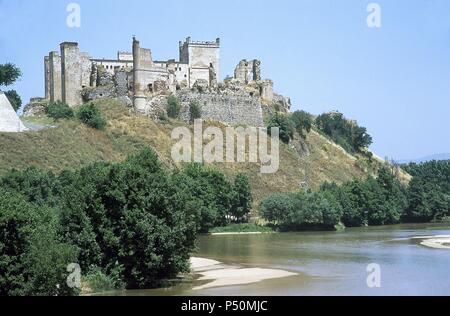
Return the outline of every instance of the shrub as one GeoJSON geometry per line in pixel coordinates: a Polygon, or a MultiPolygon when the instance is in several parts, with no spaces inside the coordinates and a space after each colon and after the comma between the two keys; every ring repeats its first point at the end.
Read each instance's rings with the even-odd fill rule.
{"type": "Polygon", "coordinates": [[[294,135],[294,127],[292,122],[287,116],[277,112],[270,119],[267,127],[269,135],[271,135],[271,127],[275,127],[279,128],[279,137],[281,141],[287,144],[289,144],[294,135]]]}
{"type": "Polygon", "coordinates": [[[74,113],[73,109],[69,107],[69,105],[60,101],[56,101],[58,102],[53,102],[49,103],[45,110],[46,115],[56,120],[65,119],[69,119],[74,117],[74,113]]]}
{"type": "Polygon", "coordinates": [[[301,137],[305,138],[306,136],[305,132],[310,133],[312,126],[313,120],[312,115],[304,111],[297,111],[292,114],[291,119],[294,125],[296,130],[301,137]]]}
{"type": "Polygon", "coordinates": [[[78,119],[85,124],[95,129],[97,129],[101,130],[105,128],[106,124],[107,124],[105,119],[103,118],[99,109],[94,103],[90,102],[91,103],[86,103],[81,106],[78,110],[77,115],[78,119]]]}
{"type": "Polygon", "coordinates": [[[99,267],[95,267],[83,278],[83,282],[86,282],[89,288],[93,290],[93,292],[97,293],[107,291],[118,290],[122,290],[124,287],[124,285],[120,278],[120,275],[108,275],[103,272],[99,267]]]}
{"type": "Polygon", "coordinates": [[[347,120],[342,113],[329,113],[323,114],[317,117],[315,123],[319,130],[345,149],[350,152],[364,152],[365,148],[369,147],[372,143],[372,137],[367,132],[366,128],[358,126],[356,122],[347,120]]]}
{"type": "Polygon", "coordinates": [[[167,114],[169,118],[175,119],[179,117],[181,109],[181,105],[179,100],[176,96],[172,95],[170,95],[167,100],[167,114]]]}
{"type": "Polygon", "coordinates": [[[194,120],[199,119],[202,117],[202,113],[200,104],[196,101],[192,101],[189,106],[190,120],[191,124],[192,122],[193,124],[194,120]]]}

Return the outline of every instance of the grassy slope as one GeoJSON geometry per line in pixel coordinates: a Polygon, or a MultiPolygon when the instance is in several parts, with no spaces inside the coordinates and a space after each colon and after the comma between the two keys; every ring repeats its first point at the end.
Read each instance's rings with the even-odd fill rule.
{"type": "MultiPolygon", "coordinates": [[[[183,124],[173,121],[160,124],[148,118],[134,115],[121,105],[113,101],[104,100],[98,103],[108,121],[108,126],[105,132],[93,130],[75,121],[66,121],[58,123],[58,127],[37,132],[28,132],[20,134],[10,134],[0,133],[0,175],[12,168],[24,169],[30,166],[34,166],[53,171],[58,172],[64,169],[74,169],[99,160],[120,161],[143,146],[150,146],[155,149],[162,161],[170,168],[176,167],[170,156],[171,147],[174,142],[170,137],[172,129],[183,124]]],[[[216,164],[217,168],[231,178],[238,172],[243,172],[249,177],[253,189],[255,204],[268,195],[277,192],[293,192],[298,190],[302,181],[309,179],[310,188],[316,189],[325,181],[334,181],[341,183],[350,180],[355,177],[361,178],[372,172],[377,167],[378,163],[370,167],[363,163],[361,159],[350,155],[321,135],[313,131],[308,136],[309,154],[300,155],[295,148],[282,144],[280,152],[280,170],[274,175],[264,175],[260,173],[260,166],[256,164],[216,164]]]]}

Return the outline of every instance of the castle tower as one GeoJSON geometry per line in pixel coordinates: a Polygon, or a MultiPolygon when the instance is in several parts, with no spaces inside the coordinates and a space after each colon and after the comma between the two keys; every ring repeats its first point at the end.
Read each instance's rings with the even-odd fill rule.
{"type": "Polygon", "coordinates": [[[220,39],[218,38],[214,41],[209,42],[199,41],[192,41],[189,36],[184,43],[180,42],[179,44],[180,52],[180,63],[187,64],[189,65],[189,72],[188,79],[189,87],[193,86],[197,80],[205,80],[210,84],[210,75],[213,68],[216,78],[220,78],[220,39]]]}
{"type": "Polygon", "coordinates": [[[62,101],[62,89],[61,66],[61,58],[58,53],[53,51],[49,55],[49,92],[50,96],[49,98],[51,102],[62,101]]]}
{"type": "Polygon", "coordinates": [[[65,42],[60,45],[61,51],[61,70],[62,92],[62,101],[66,103],[70,106],[74,106],[78,105],[82,103],[81,93],[82,81],[81,69],[80,64],[81,60],[79,46],[78,48],[78,43],[72,42],[65,42]]]}
{"type": "Polygon", "coordinates": [[[133,86],[134,96],[133,101],[134,107],[137,112],[145,113],[146,105],[146,97],[144,93],[144,87],[142,87],[143,77],[143,63],[151,63],[151,52],[140,48],[140,42],[133,36],[133,44],[132,48],[133,58],[133,86]],[[146,59],[145,57],[146,53],[148,55],[146,59]],[[147,61],[144,60],[147,59],[147,61]]]}
{"type": "Polygon", "coordinates": [[[45,79],[44,77],[45,83],[45,99],[49,100],[50,98],[50,60],[49,62],[50,57],[49,56],[45,56],[44,59],[44,73],[45,79]]]}

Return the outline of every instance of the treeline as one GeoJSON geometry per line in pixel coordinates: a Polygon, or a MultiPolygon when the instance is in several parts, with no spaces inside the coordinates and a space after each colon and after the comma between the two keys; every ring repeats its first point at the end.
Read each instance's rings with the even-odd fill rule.
{"type": "Polygon", "coordinates": [[[372,137],[367,133],[367,129],[358,125],[355,121],[351,121],[345,118],[341,113],[335,112],[322,114],[315,118],[310,114],[304,111],[297,111],[291,114],[276,113],[270,117],[268,124],[269,134],[271,126],[280,128],[280,140],[287,144],[294,138],[296,132],[300,137],[304,138],[313,128],[328,137],[347,151],[351,153],[362,153],[367,154],[367,149],[372,143],[372,137]]]}
{"type": "Polygon", "coordinates": [[[65,171],[57,175],[32,168],[25,171],[12,171],[0,180],[0,295],[65,295],[78,294],[77,289],[67,288],[67,264],[76,263],[81,266],[84,280],[95,279],[104,279],[116,288],[124,287],[133,289],[158,287],[163,280],[176,278],[178,274],[189,270],[189,258],[195,247],[195,240],[197,232],[207,232],[211,227],[246,221],[251,205],[251,193],[247,178],[239,174],[233,183],[227,180],[223,174],[200,165],[191,165],[184,169],[173,172],[166,170],[152,150],[146,149],[118,164],[102,162],[96,163],[77,171],[65,171]]]}
{"type": "Polygon", "coordinates": [[[424,163],[420,165],[411,165],[404,168],[414,176],[408,187],[399,182],[393,168],[385,167],[381,168],[377,178],[370,177],[365,180],[354,180],[339,186],[334,183],[325,183],[318,192],[301,192],[293,194],[280,194],[274,195],[262,201],[260,208],[262,217],[280,229],[285,230],[299,230],[315,228],[324,229],[333,229],[337,225],[342,224],[348,227],[355,227],[373,225],[397,224],[403,222],[424,222],[444,220],[450,216],[450,197],[449,193],[450,173],[450,161],[424,163]]]}
{"type": "Polygon", "coordinates": [[[450,206],[450,160],[444,161],[433,161],[421,164],[411,164],[402,166],[403,169],[413,176],[409,186],[409,207],[406,216],[411,221],[421,222],[444,218],[450,216],[449,212],[450,206]]]}

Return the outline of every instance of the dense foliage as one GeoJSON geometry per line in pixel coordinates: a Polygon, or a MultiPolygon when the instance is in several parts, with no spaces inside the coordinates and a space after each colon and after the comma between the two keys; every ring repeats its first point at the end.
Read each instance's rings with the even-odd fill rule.
{"type": "Polygon", "coordinates": [[[0,67],[0,86],[7,86],[11,85],[19,79],[22,75],[22,73],[20,69],[14,65],[10,63],[5,63],[7,64],[1,64],[0,67]]]}
{"type": "Polygon", "coordinates": [[[18,93],[14,90],[8,90],[10,91],[6,91],[5,94],[10,102],[14,110],[17,111],[22,105],[22,100],[18,93]]]}
{"type": "Polygon", "coordinates": [[[94,103],[90,102],[88,103],[82,104],[78,110],[77,115],[78,119],[85,124],[95,129],[97,129],[101,130],[105,128],[107,123],[105,119],[103,117],[99,109],[94,103]]]}
{"type": "Polygon", "coordinates": [[[323,133],[329,137],[335,142],[341,146],[346,150],[350,152],[362,152],[372,144],[372,137],[367,132],[366,128],[358,126],[356,122],[347,120],[341,113],[334,112],[332,113],[326,113],[321,115],[316,118],[315,123],[316,127],[323,133]]]}
{"type": "Polygon", "coordinates": [[[433,161],[421,164],[411,164],[404,166],[404,169],[413,176],[408,193],[409,205],[406,216],[409,221],[421,221],[440,220],[450,216],[450,160],[445,161],[433,161]]]}
{"type": "Polygon", "coordinates": [[[276,127],[274,128],[279,128],[279,137],[282,142],[286,144],[289,144],[291,140],[294,136],[294,124],[288,116],[280,113],[276,112],[269,120],[267,127],[269,135],[271,135],[271,128],[276,127]]]}
{"type": "Polygon", "coordinates": [[[67,265],[77,260],[77,251],[75,247],[69,244],[61,242],[57,232],[58,226],[58,220],[55,211],[47,207],[43,207],[26,201],[20,193],[0,188],[0,296],[11,295],[15,296],[22,295],[43,295],[50,296],[75,294],[74,289],[69,289],[66,284],[67,273],[65,269],[67,265]]]}
{"type": "Polygon", "coordinates": [[[179,100],[176,96],[172,95],[170,95],[167,100],[167,113],[168,117],[175,119],[176,119],[179,117],[181,109],[181,104],[179,100]]]}
{"type": "Polygon", "coordinates": [[[253,199],[252,196],[251,187],[248,178],[243,174],[238,174],[235,179],[233,191],[233,195],[230,214],[233,221],[239,223],[243,223],[248,222],[249,218],[248,217],[251,211],[253,199]]]}
{"type": "Polygon", "coordinates": [[[332,228],[339,223],[341,213],[341,209],[333,202],[328,200],[324,194],[319,192],[300,192],[293,194],[278,194],[268,198],[261,203],[261,214],[264,219],[276,223],[282,230],[297,230],[318,228],[323,229],[332,228]]]}
{"type": "Polygon", "coordinates": [[[49,103],[45,110],[46,115],[56,120],[65,119],[69,119],[74,117],[74,113],[73,109],[69,107],[69,105],[60,101],[56,101],[58,102],[53,102],[49,103]]]}
{"type": "Polygon", "coordinates": [[[247,178],[241,174],[237,176],[234,186],[227,180],[223,174],[213,169],[205,167],[199,164],[191,164],[179,172],[174,175],[174,182],[178,184],[178,189],[185,194],[188,198],[186,205],[187,210],[197,219],[198,227],[198,231],[205,232],[214,227],[227,225],[234,218],[241,222],[245,220],[251,209],[251,193],[247,178]]]}
{"type": "MultiPolygon", "coordinates": [[[[354,180],[339,186],[333,183],[324,184],[318,192],[312,192],[292,194],[279,194],[269,197],[261,203],[261,215],[267,220],[283,228],[294,230],[309,228],[313,226],[330,227],[340,222],[348,227],[393,224],[408,220],[414,200],[414,178],[409,187],[405,186],[398,181],[393,168],[384,167],[379,170],[378,178],[369,177],[366,181],[354,180]]],[[[438,212],[439,216],[420,217],[421,220],[441,219],[449,214],[448,193],[446,198],[442,197],[437,199],[441,204],[434,213],[438,212]],[[446,202],[447,208],[443,207],[446,202]]]]}
{"type": "Polygon", "coordinates": [[[196,101],[192,101],[189,106],[190,122],[193,123],[196,119],[200,119],[202,115],[202,110],[200,104],[196,101]]]}
{"type": "Polygon", "coordinates": [[[251,196],[247,178],[240,174],[232,184],[218,171],[195,164],[173,173],[165,169],[152,150],[146,149],[122,162],[115,164],[103,162],[96,163],[77,171],[64,171],[58,176],[32,168],[25,171],[12,171],[0,180],[0,235],[0,295],[14,295],[37,294],[42,295],[77,294],[65,286],[66,268],[69,263],[80,263],[85,280],[95,283],[92,287],[102,289],[111,287],[146,288],[158,286],[163,280],[176,278],[179,273],[188,271],[190,255],[194,249],[197,231],[207,232],[211,227],[227,225],[236,214],[245,219],[250,210],[251,196]]]}
{"type": "Polygon", "coordinates": [[[304,111],[297,111],[292,114],[291,119],[295,127],[295,129],[299,135],[303,138],[305,138],[307,133],[310,133],[313,123],[313,119],[312,115],[304,111]]]}
{"type": "MultiPolygon", "coordinates": [[[[15,83],[22,75],[22,73],[20,69],[14,65],[10,63],[0,64],[0,86],[9,86],[15,83]]],[[[22,103],[21,97],[19,95],[15,90],[10,90],[5,92],[6,96],[10,102],[14,110],[17,111],[21,107],[22,103]]]]}

